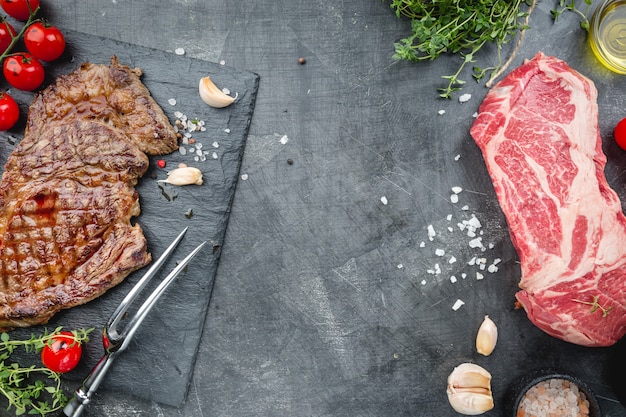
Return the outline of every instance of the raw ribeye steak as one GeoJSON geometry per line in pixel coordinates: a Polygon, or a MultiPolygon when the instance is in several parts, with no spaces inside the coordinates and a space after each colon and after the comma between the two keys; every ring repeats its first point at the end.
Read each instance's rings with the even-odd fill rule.
{"type": "Polygon", "coordinates": [[[522,276],[516,297],[532,322],[550,335],[569,342],[586,346],[610,346],[626,334],[626,221],[619,198],[607,183],[604,173],[606,158],[602,150],[598,124],[597,92],[592,81],[570,68],[564,61],[539,53],[514,70],[488,93],[480,107],[478,116],[471,129],[471,135],[481,150],[521,263],[522,276]]]}

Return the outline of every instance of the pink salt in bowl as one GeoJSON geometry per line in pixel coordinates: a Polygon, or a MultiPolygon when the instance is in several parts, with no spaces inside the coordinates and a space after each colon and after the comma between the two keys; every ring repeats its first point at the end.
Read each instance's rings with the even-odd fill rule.
{"type": "Polygon", "coordinates": [[[542,369],[533,371],[523,377],[511,388],[507,405],[507,411],[511,417],[569,417],[573,416],[580,417],[601,417],[601,411],[596,397],[592,391],[585,383],[575,376],[559,370],[551,369],[542,369]]]}

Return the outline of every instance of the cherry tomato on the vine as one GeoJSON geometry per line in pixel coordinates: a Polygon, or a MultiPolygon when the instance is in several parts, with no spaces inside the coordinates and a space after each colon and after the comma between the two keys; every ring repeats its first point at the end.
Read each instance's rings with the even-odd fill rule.
{"type": "Polygon", "coordinates": [[[0,130],[3,131],[11,129],[15,124],[19,118],[20,110],[19,112],[19,107],[14,99],[10,95],[5,92],[0,92],[0,130]]]}
{"type": "Polygon", "coordinates": [[[47,23],[40,22],[36,22],[28,26],[24,34],[24,42],[27,49],[32,55],[41,60],[47,62],[56,60],[63,54],[66,44],[65,39],[61,31],[56,27],[47,23]]]}
{"type": "Polygon", "coordinates": [[[36,89],[43,83],[45,76],[45,72],[41,62],[31,55],[27,53],[18,53],[8,56],[5,60],[3,66],[3,72],[6,80],[15,88],[26,91],[31,91],[36,89]]]}
{"type": "Polygon", "coordinates": [[[5,52],[16,35],[16,31],[10,23],[5,20],[0,23],[0,54],[5,52]]]}
{"type": "Polygon", "coordinates": [[[621,149],[626,150],[626,117],[619,122],[617,124],[614,130],[614,138],[617,144],[621,149]]]}
{"type": "Polygon", "coordinates": [[[18,20],[25,21],[29,18],[30,14],[38,8],[40,4],[40,0],[0,0],[0,5],[5,12],[10,16],[18,20]]]}
{"type": "Polygon", "coordinates": [[[70,371],[76,367],[80,360],[82,355],[82,346],[80,342],[76,341],[73,334],[67,331],[63,331],[51,339],[43,348],[41,352],[41,359],[43,364],[49,369],[58,373],[65,373],[70,371]]]}

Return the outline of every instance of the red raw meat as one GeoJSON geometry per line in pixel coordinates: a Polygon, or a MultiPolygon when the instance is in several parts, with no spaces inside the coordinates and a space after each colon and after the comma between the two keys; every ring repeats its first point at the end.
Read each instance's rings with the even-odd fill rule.
{"type": "Polygon", "coordinates": [[[597,92],[592,81],[570,68],[564,61],[540,53],[514,70],[488,93],[480,107],[478,116],[470,132],[482,152],[521,263],[522,276],[516,296],[532,322],[546,333],[563,340],[585,346],[611,346],[626,333],[626,221],[619,198],[607,183],[604,173],[606,158],[602,150],[598,124],[597,92]]]}

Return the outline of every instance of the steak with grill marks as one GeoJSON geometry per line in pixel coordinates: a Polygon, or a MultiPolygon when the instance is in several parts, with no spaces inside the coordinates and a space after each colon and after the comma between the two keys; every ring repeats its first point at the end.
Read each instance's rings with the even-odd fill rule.
{"type": "Polygon", "coordinates": [[[30,108],[24,137],[8,158],[0,184],[0,329],[5,330],[45,323],[58,311],[88,302],[119,283],[129,274],[150,262],[146,241],[140,226],[131,224],[131,219],[140,213],[138,195],[134,187],[149,166],[147,154],[165,154],[177,148],[175,132],[162,110],[139,79],[140,71],[120,65],[114,57],[110,66],[85,64],[72,73],[58,78],[56,83],[37,94],[30,108]]]}

